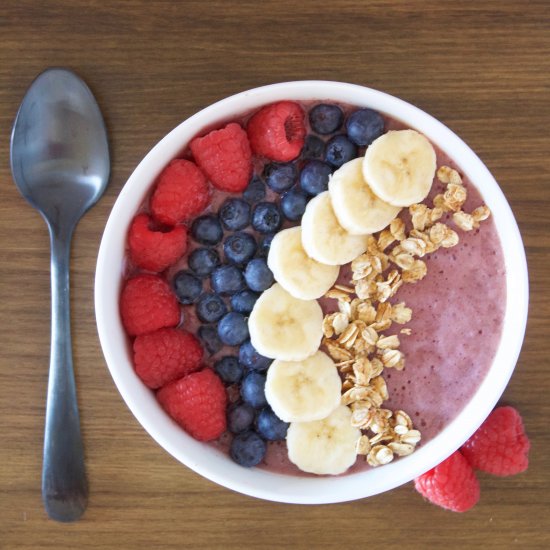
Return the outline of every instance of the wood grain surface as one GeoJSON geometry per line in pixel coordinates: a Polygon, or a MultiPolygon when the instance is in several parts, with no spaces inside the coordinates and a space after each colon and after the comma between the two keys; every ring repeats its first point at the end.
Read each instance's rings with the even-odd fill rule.
{"type": "Polygon", "coordinates": [[[79,548],[155,549],[166,548],[550,548],[550,432],[549,324],[550,320],[550,139],[550,6],[548,1],[366,1],[362,0],[270,1],[138,1],[4,0],[0,9],[0,303],[0,549],[79,548]],[[431,113],[464,138],[494,173],[515,212],[524,239],[530,271],[531,306],[525,342],[515,373],[502,399],[520,409],[532,442],[529,471],[510,479],[481,475],[481,500],[474,510],[462,515],[446,512],[423,501],[410,484],[374,498],[337,505],[305,506],[276,504],[242,496],[211,483],[178,463],[147,435],[124,404],[107,370],[96,332],[93,303],[93,279],[98,246],[109,212],[131,171],[154,144],[181,121],[216,100],[254,86],[295,79],[332,79],[362,84],[394,94],[431,113]],[[59,524],[47,519],[41,503],[40,480],[44,408],[49,352],[50,281],[48,236],[42,218],[25,203],[13,184],[9,168],[9,135],[18,104],[31,80],[47,66],[70,66],[88,82],[101,106],[109,129],[112,153],[112,177],[106,195],[82,220],[75,233],[71,269],[74,360],[91,493],[87,514],[76,524],[59,524]]]}

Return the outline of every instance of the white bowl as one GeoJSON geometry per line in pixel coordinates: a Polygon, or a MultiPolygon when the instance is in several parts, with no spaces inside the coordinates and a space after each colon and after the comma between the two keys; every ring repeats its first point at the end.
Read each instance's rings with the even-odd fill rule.
{"type": "Polygon", "coordinates": [[[460,138],[436,119],[408,103],[379,91],[351,84],[325,81],[298,81],[265,86],[240,93],[209,106],[180,124],[157,144],[139,164],[120,193],[107,223],[100,247],[95,282],[95,308],[100,341],[111,374],[128,407],[149,434],[166,450],[185,465],[207,478],[223,486],[245,494],[273,501],[312,504],[329,503],[354,500],[389,490],[409,481],[438,464],[463,444],[485,419],[505,389],[516,363],[522,343],[526,324],[528,304],[528,276],[523,244],[512,212],[498,184],[480,159],[460,138]],[[122,326],[118,307],[127,231],[132,218],[155,179],[168,162],[179,154],[190,140],[205,128],[216,126],[234,117],[263,105],[283,99],[306,100],[330,100],[372,108],[399,120],[423,133],[455,162],[478,189],[491,210],[502,243],[507,277],[507,302],[502,337],[490,370],[471,400],[453,421],[438,435],[411,455],[383,467],[337,477],[298,477],[281,475],[256,468],[246,469],[232,462],[227,455],[190,437],[167,416],[157,402],[153,393],[140,380],[134,372],[128,341],[122,326]]]}

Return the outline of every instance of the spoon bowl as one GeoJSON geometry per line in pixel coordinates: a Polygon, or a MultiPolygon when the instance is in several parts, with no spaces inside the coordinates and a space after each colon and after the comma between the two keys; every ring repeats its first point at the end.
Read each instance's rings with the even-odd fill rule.
{"type": "Polygon", "coordinates": [[[11,140],[11,166],[13,177],[19,190],[29,203],[51,221],[60,216],[79,219],[101,196],[108,182],[110,171],[110,162],[106,129],[100,110],[89,88],[79,77],[69,70],[58,68],[51,68],[40,74],[33,82],[25,95],[14,122],[11,140]]]}
{"type": "Polygon", "coordinates": [[[86,508],[88,492],[73,369],[70,326],[69,273],[70,245],[73,232],[79,219],[102,195],[108,182],[110,171],[110,160],[106,128],[99,108],[89,88],[77,75],[67,69],[50,68],[39,75],[30,86],[21,104],[14,123],[11,139],[11,166],[13,178],[23,197],[44,217],[49,229],[51,249],[52,302],[50,367],[47,397],[42,482],[42,496],[47,513],[51,518],[61,521],[73,521],[79,518],[86,508]]]}

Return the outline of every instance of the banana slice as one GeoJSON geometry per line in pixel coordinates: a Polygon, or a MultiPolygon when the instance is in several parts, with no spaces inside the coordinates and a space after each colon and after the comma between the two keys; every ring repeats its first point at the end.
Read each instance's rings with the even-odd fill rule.
{"type": "Polygon", "coordinates": [[[399,212],[400,208],[389,204],[376,196],[372,191],[363,176],[363,158],[356,158],[346,163],[334,172],[329,182],[329,192],[333,209],[340,225],[349,233],[355,235],[362,235],[374,233],[386,228],[399,212]]]}
{"type": "Polygon", "coordinates": [[[304,249],[309,256],[318,262],[329,265],[344,265],[363,253],[367,248],[368,235],[351,235],[340,225],[335,215],[331,202],[329,192],[325,191],[314,198],[309,202],[302,217],[302,244],[304,249]]]}
{"type": "Polygon", "coordinates": [[[288,430],[286,439],[289,459],[303,471],[316,474],[327,474],[336,475],[345,472],[356,461],[356,445],[361,434],[360,430],[351,426],[351,409],[341,404],[325,419],[309,422],[301,422],[291,423],[288,430]]]}
{"type": "Polygon", "coordinates": [[[434,148],[426,137],[413,130],[402,130],[398,131],[390,131],[376,139],[367,149],[363,164],[363,174],[371,189],[379,198],[395,206],[406,207],[419,202],[426,198],[431,188],[436,169],[436,154],[434,148]]]}
{"type": "Polygon", "coordinates": [[[269,267],[273,273],[275,280],[288,292],[296,298],[304,300],[311,300],[320,298],[333,286],[338,277],[339,267],[322,264],[309,257],[302,246],[302,232],[299,226],[281,231],[275,235],[270,246],[267,262],[269,267]]]}
{"type": "Polygon", "coordinates": [[[314,355],[298,362],[274,361],[269,368],[265,387],[266,399],[277,416],[285,422],[307,422],[325,418],[340,404],[342,383],[337,369],[331,358],[322,351],[317,351],[314,355]]]}
{"type": "Polygon", "coordinates": [[[262,355],[269,358],[287,361],[300,361],[312,355],[318,350],[323,334],[322,330],[323,314],[321,307],[316,300],[301,300],[291,296],[280,284],[275,283],[271,288],[265,291],[256,302],[248,320],[248,325],[252,346],[262,355]]]}

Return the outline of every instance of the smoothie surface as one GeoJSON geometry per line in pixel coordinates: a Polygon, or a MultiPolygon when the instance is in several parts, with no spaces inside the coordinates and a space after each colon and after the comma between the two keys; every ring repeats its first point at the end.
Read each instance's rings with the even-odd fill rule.
{"type": "MultiPolygon", "coordinates": [[[[426,277],[415,284],[404,284],[390,303],[405,302],[413,311],[412,320],[404,326],[411,329],[411,335],[398,333],[404,327],[394,324],[385,334],[399,334],[401,344],[400,349],[405,355],[405,368],[401,371],[387,368],[383,374],[390,396],[383,406],[392,410],[401,409],[408,413],[423,437],[418,447],[436,437],[459,413],[474,395],[490,368],[501,337],[506,301],[506,275],[501,245],[492,216],[477,229],[467,232],[457,229],[460,239],[459,245],[449,249],[441,248],[434,253],[424,257],[428,270],[426,277]]],[[[306,475],[288,460],[284,441],[270,444],[262,467],[276,472],[294,475],[306,475]]],[[[463,209],[468,212],[483,204],[483,198],[454,162],[434,145],[437,155],[437,166],[449,166],[460,172],[469,195],[463,209]]],[[[432,189],[425,203],[431,206],[431,199],[446,187],[435,178],[432,189]]],[[[370,468],[363,456],[358,456],[356,463],[347,473],[351,473],[370,468]]],[[[322,304],[326,313],[337,309],[336,300],[323,299],[322,304]]],[[[401,129],[407,126],[388,118],[385,129],[401,129]]],[[[339,280],[343,284],[350,284],[344,265],[339,280]]],[[[408,215],[405,208],[399,216],[407,221],[408,215]]],[[[447,222],[449,217],[445,215],[441,221],[447,222]]]]}
{"type": "MultiPolygon", "coordinates": [[[[410,415],[415,427],[423,434],[419,446],[430,441],[450,423],[471,399],[490,368],[500,340],[506,303],[506,276],[502,251],[495,224],[491,217],[469,233],[457,228],[446,213],[441,220],[457,231],[460,241],[457,246],[448,249],[442,248],[422,258],[427,264],[427,276],[416,284],[404,284],[389,301],[393,304],[404,302],[412,311],[412,320],[405,325],[393,324],[384,335],[398,334],[405,357],[405,369],[385,369],[383,373],[390,397],[382,406],[392,410],[403,410],[410,415]],[[410,329],[410,335],[399,331],[404,328],[410,329]]],[[[283,474],[309,476],[289,461],[285,441],[267,443],[267,453],[258,467],[283,474]]],[[[437,167],[447,166],[456,169],[461,175],[469,196],[463,208],[468,213],[484,203],[478,191],[450,158],[434,145],[437,156],[437,167]]],[[[192,306],[182,306],[182,327],[195,335],[201,324],[192,306]]],[[[170,281],[176,272],[188,267],[187,260],[188,254],[200,245],[190,239],[187,253],[164,273],[165,278],[170,281]]],[[[236,195],[212,189],[211,201],[204,213],[216,212],[226,199],[236,195]]],[[[211,366],[224,355],[236,355],[236,349],[224,346],[217,354],[205,358],[205,364],[211,366]]],[[[209,443],[227,453],[233,436],[226,431],[219,439],[209,443]]],[[[434,195],[444,192],[445,186],[435,177],[429,196],[423,202],[431,208],[434,195]]],[[[407,125],[385,116],[385,131],[407,129],[407,125]]],[[[348,264],[341,267],[338,284],[350,285],[350,268],[348,264]]],[[[325,313],[337,310],[337,300],[323,298],[319,301],[325,313]]],[[[370,468],[363,456],[359,455],[355,464],[347,473],[370,468]]],[[[228,386],[229,402],[239,400],[238,388],[228,386]]],[[[279,195],[267,187],[266,201],[275,201],[279,195]]],[[[254,168],[257,175],[262,175],[263,164],[255,157],[254,168]]],[[[405,207],[399,215],[411,229],[408,211],[405,207]]],[[[136,271],[129,261],[124,277],[131,277],[136,271]]],[[[300,223],[285,221],[283,229],[300,223]]],[[[262,240],[249,226],[245,231],[262,240]]],[[[244,125],[248,116],[234,118],[244,125]]],[[[341,105],[346,113],[355,108],[351,106],[341,105]]],[[[206,280],[204,290],[210,291],[210,283],[206,280]]],[[[147,211],[147,197],[141,211],[147,211]]],[[[222,258],[222,244],[216,246],[222,258]]],[[[306,109],[312,102],[301,102],[306,109]]],[[[189,153],[184,149],[181,156],[186,157],[189,153]]]]}

